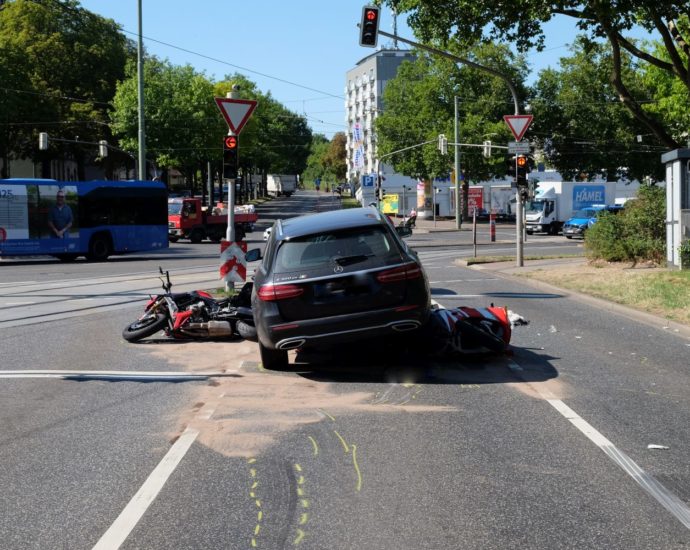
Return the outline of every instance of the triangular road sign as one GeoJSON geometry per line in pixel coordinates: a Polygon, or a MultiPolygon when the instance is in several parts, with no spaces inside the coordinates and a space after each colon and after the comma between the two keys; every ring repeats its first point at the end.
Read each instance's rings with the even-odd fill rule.
{"type": "Polygon", "coordinates": [[[533,120],[533,115],[504,115],[504,120],[508,125],[516,140],[516,141],[520,141],[533,120]]]}
{"type": "Polygon", "coordinates": [[[231,131],[235,134],[238,135],[249,118],[252,114],[257,105],[257,101],[253,100],[248,100],[228,98],[214,98],[231,131]]]}

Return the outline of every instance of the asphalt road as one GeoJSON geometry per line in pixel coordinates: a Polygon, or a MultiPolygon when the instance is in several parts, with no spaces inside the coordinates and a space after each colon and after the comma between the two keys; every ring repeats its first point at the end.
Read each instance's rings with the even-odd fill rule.
{"type": "MultiPolygon", "coordinates": [[[[262,370],[255,345],[249,342],[177,343],[154,337],[147,344],[129,345],[120,338],[121,329],[143,308],[145,292],[157,290],[156,272],[161,261],[180,281],[180,289],[214,282],[207,269],[217,269],[217,245],[176,244],[158,257],[122,257],[106,264],[64,264],[40,259],[0,264],[0,350],[0,421],[3,425],[0,534],[6,548],[343,548],[439,549],[570,548],[690,548],[690,504],[688,340],[660,326],[656,327],[491,272],[468,269],[454,262],[473,248],[435,234],[418,234],[409,241],[419,252],[432,285],[434,298],[444,306],[502,304],[531,321],[513,332],[513,356],[467,358],[443,361],[404,354],[404,342],[365,342],[337,354],[297,355],[291,373],[262,370]],[[29,370],[118,371],[123,377],[107,380],[84,377],[43,378],[29,370]],[[202,380],[131,380],[125,375],[138,372],[216,373],[202,380]]],[[[327,198],[306,192],[269,204],[252,239],[259,246],[262,228],[278,216],[330,208],[327,198]]]]}

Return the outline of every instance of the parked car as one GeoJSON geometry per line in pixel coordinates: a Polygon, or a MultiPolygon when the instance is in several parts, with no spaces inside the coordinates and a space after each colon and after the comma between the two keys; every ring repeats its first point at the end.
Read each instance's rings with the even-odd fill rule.
{"type": "Polygon", "coordinates": [[[305,347],[331,347],[365,339],[418,330],[426,322],[430,313],[430,291],[427,277],[417,256],[401,239],[413,231],[408,227],[395,227],[387,217],[372,207],[324,212],[276,221],[262,256],[259,248],[247,252],[247,261],[263,260],[255,274],[252,303],[262,363],[266,369],[280,369],[288,366],[288,351],[305,347]]]}
{"type": "Polygon", "coordinates": [[[593,205],[593,206],[582,209],[574,213],[572,217],[565,222],[563,226],[563,235],[570,240],[574,237],[579,237],[583,238],[587,229],[595,223],[599,215],[603,212],[618,213],[623,209],[623,205],[593,205]]]}

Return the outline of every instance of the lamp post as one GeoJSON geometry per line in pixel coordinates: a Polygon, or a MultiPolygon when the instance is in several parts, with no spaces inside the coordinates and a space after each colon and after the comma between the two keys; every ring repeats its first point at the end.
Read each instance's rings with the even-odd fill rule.
{"type": "Polygon", "coordinates": [[[138,88],[138,180],[146,180],[146,157],[145,134],[144,105],[144,71],[143,48],[142,13],[142,0],[138,0],[138,37],[137,60],[138,88]]]}

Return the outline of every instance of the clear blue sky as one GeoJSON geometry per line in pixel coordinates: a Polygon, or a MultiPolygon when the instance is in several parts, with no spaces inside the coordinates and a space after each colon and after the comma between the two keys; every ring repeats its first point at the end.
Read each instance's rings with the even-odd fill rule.
{"type": "MultiPolygon", "coordinates": [[[[345,73],[375,50],[359,46],[357,24],[361,16],[363,0],[201,0],[196,2],[173,0],[142,0],[144,45],[148,52],[177,64],[189,64],[216,80],[237,72],[242,73],[292,111],[306,115],[312,130],[331,138],[336,131],[345,131],[344,110],[345,73]]],[[[81,0],[82,7],[118,22],[130,38],[136,40],[138,0],[81,0]]],[[[530,56],[530,62],[535,72],[547,66],[557,66],[558,59],[568,53],[566,45],[574,36],[574,26],[569,20],[548,25],[546,51],[530,56]]],[[[392,14],[385,8],[382,14],[381,29],[392,33],[392,14]]],[[[402,15],[398,20],[398,32],[401,36],[415,40],[402,15]]],[[[391,42],[379,36],[379,45],[391,42]]]]}

